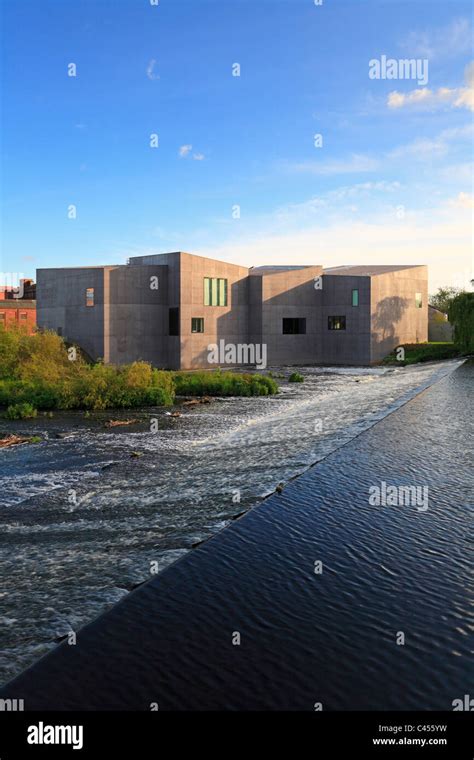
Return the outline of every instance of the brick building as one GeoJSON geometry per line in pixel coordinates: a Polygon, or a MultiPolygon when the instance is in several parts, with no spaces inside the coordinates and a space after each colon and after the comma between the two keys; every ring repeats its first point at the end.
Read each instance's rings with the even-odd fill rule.
{"type": "Polygon", "coordinates": [[[33,333],[36,327],[36,286],[31,279],[22,279],[20,283],[19,287],[0,285],[0,326],[8,330],[16,327],[26,330],[29,334],[33,333]]]}

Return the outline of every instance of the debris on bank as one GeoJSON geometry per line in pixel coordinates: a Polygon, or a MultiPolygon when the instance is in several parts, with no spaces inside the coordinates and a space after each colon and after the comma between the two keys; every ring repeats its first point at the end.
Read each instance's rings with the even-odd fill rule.
{"type": "Polygon", "coordinates": [[[0,448],[6,448],[26,443],[36,443],[42,440],[39,436],[21,436],[13,434],[10,434],[0,439],[0,448]]]}

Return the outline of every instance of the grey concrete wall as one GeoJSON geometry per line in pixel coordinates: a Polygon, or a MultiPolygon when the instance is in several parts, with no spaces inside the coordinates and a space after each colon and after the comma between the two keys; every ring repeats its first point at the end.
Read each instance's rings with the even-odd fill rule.
{"type": "Polygon", "coordinates": [[[346,365],[365,365],[370,363],[370,354],[371,332],[370,323],[371,293],[371,278],[367,276],[357,276],[323,275],[323,303],[321,317],[322,341],[321,362],[325,364],[346,365]],[[329,316],[346,316],[346,330],[328,330],[328,320],[329,316]],[[359,306],[352,307],[352,289],[359,289],[359,306]]]}
{"type": "Polygon", "coordinates": [[[39,327],[60,332],[68,341],[75,342],[87,352],[92,359],[104,358],[104,268],[100,267],[37,269],[37,323],[39,327]],[[94,306],[90,307],[86,306],[86,288],[94,288],[94,306]]]}
{"type": "Polygon", "coordinates": [[[158,367],[167,367],[169,363],[168,350],[168,266],[141,265],[112,268],[106,268],[105,287],[107,296],[105,310],[105,342],[104,357],[106,362],[121,364],[140,360],[147,361],[158,367]]]}
{"type": "MultiPolygon", "coordinates": [[[[315,266],[306,268],[261,275],[251,275],[251,280],[261,279],[262,304],[261,309],[261,342],[267,344],[268,365],[317,363],[320,359],[321,335],[320,313],[322,300],[322,291],[315,289],[314,278],[322,274],[322,266],[315,266]],[[306,320],[306,334],[288,335],[283,333],[283,322],[284,318],[300,318],[306,320]]],[[[255,306],[252,311],[257,312],[255,306]]]]}
{"type": "Polygon", "coordinates": [[[371,277],[371,362],[376,362],[381,360],[400,344],[424,342],[428,341],[428,274],[426,266],[419,266],[371,277]],[[419,291],[422,295],[422,308],[416,308],[415,295],[419,291]]]}
{"type": "Polygon", "coordinates": [[[235,344],[248,342],[248,301],[249,297],[248,268],[182,252],[180,256],[180,286],[181,304],[180,308],[181,340],[181,368],[210,368],[217,366],[208,362],[209,352],[207,347],[211,344],[217,344],[221,340],[235,344]],[[228,291],[227,306],[204,306],[204,281],[204,277],[228,279],[228,291]],[[191,333],[191,321],[193,317],[202,317],[204,321],[204,333],[191,333]]]}
{"type": "MultiPolygon", "coordinates": [[[[181,302],[181,252],[169,252],[171,253],[155,254],[130,258],[130,267],[151,266],[166,266],[168,269],[167,284],[168,294],[168,309],[173,308],[180,308],[181,302]]],[[[181,369],[181,336],[169,336],[168,329],[168,313],[165,316],[165,329],[167,337],[167,368],[172,369],[181,369]]]]}

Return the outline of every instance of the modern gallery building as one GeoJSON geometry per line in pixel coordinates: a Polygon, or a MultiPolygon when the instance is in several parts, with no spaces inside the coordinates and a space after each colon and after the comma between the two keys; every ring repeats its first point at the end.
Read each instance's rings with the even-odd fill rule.
{"type": "Polygon", "coordinates": [[[321,266],[268,266],[248,268],[182,252],[132,257],[126,265],[72,268],[42,269],[37,270],[37,319],[39,327],[51,329],[83,348],[93,358],[119,364],[143,359],[158,367],[180,369],[216,366],[216,347],[219,363],[257,363],[263,346],[267,366],[286,364],[322,364],[367,365],[377,362],[401,343],[426,342],[428,325],[427,266],[345,266],[325,269],[321,266]],[[241,351],[226,351],[231,346],[242,347],[241,351]]]}

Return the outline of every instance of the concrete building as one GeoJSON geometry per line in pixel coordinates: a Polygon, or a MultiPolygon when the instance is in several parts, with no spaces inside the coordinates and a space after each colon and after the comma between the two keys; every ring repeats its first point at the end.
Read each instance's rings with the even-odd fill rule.
{"type": "Polygon", "coordinates": [[[320,266],[281,266],[248,268],[182,252],[132,257],[126,265],[37,270],[38,326],[57,331],[67,339],[78,344],[93,358],[119,364],[143,359],[158,367],[181,369],[215,366],[209,346],[219,346],[219,364],[254,364],[254,347],[265,347],[266,365],[291,364],[323,364],[368,365],[379,361],[400,343],[427,341],[427,266],[348,266],[325,269],[320,266]],[[242,352],[222,354],[226,346],[242,346],[242,352]]]}

